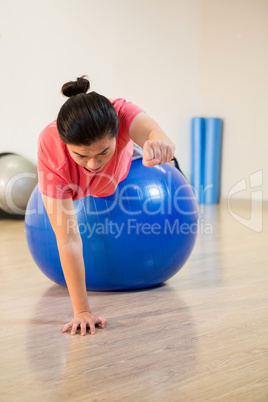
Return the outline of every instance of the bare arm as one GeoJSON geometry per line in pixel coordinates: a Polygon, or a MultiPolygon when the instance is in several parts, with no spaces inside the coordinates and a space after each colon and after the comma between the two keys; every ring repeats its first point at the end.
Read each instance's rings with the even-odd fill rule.
{"type": "Polygon", "coordinates": [[[44,196],[42,196],[44,204],[46,209],[53,229],[56,236],[61,263],[64,275],[72,303],[74,312],[74,316],[79,318],[81,322],[77,322],[75,319],[64,327],[64,332],[72,326],[72,334],[76,332],[77,327],[81,325],[81,334],[84,335],[86,331],[87,321],[93,334],[95,331],[95,324],[99,323],[105,326],[107,321],[99,317],[94,317],[89,306],[85,281],[85,272],[82,248],[82,243],[72,199],[59,200],[44,196]],[[98,320],[89,321],[90,317],[99,318],[98,320]]]}
{"type": "Polygon", "coordinates": [[[133,141],[143,148],[144,151],[143,164],[150,167],[154,166],[160,163],[165,163],[170,161],[174,155],[175,149],[175,145],[155,121],[151,117],[144,113],[139,113],[133,120],[130,126],[129,134],[133,141]]]}

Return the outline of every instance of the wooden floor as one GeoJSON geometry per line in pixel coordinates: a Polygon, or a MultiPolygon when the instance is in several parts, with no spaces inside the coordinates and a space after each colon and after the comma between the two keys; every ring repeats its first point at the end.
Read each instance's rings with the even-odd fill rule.
{"type": "MultiPolygon", "coordinates": [[[[67,290],[49,281],[36,267],[28,251],[24,235],[23,222],[11,221],[0,221],[0,313],[1,317],[0,348],[0,401],[196,401],[268,401],[268,246],[268,207],[259,210],[254,219],[262,219],[264,229],[259,233],[242,225],[232,216],[223,202],[220,206],[208,206],[199,213],[203,221],[196,246],[189,260],[179,273],[162,286],[151,290],[122,293],[88,293],[92,311],[108,319],[108,327],[103,330],[99,328],[94,336],[88,334],[84,337],[61,333],[61,328],[72,316],[72,309],[67,290]],[[213,229],[213,234],[205,233],[213,229]]],[[[249,220],[249,205],[233,205],[233,211],[249,220]]]]}

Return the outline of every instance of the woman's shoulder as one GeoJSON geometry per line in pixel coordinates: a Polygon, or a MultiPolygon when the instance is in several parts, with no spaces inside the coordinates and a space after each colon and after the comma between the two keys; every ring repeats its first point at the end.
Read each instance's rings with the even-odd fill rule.
{"type": "Polygon", "coordinates": [[[137,114],[141,113],[145,113],[145,111],[140,107],[133,103],[122,98],[119,98],[115,99],[109,99],[113,105],[116,112],[121,123],[121,125],[126,126],[127,131],[133,119],[137,114]]]}
{"type": "Polygon", "coordinates": [[[48,163],[56,170],[60,169],[66,162],[67,158],[66,157],[66,146],[61,139],[58,132],[57,127],[56,120],[46,126],[42,131],[39,136],[38,141],[38,158],[45,160],[48,163]]]}

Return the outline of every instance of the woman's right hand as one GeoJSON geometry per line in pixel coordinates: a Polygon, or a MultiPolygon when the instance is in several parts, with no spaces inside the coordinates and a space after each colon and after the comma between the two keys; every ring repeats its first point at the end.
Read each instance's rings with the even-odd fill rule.
{"type": "Polygon", "coordinates": [[[100,325],[103,330],[107,324],[107,320],[101,317],[95,316],[92,313],[88,312],[82,312],[76,315],[75,315],[73,319],[65,325],[63,329],[62,328],[62,333],[67,332],[69,328],[73,328],[71,330],[71,335],[75,335],[78,327],[82,328],[81,329],[81,334],[82,336],[86,335],[86,328],[89,326],[91,335],[95,335],[95,325],[100,325]]]}

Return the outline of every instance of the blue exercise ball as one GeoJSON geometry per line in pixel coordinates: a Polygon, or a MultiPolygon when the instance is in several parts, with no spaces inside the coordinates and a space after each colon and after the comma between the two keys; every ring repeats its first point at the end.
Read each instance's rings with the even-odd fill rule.
{"type": "MultiPolygon", "coordinates": [[[[178,170],[167,163],[151,168],[145,167],[140,159],[132,162],[128,177],[120,183],[112,196],[98,198],[90,196],[74,201],[80,234],[82,238],[87,290],[98,291],[119,291],[150,287],[163,283],[179,271],[190,255],[196,241],[198,216],[196,200],[189,184],[178,170]]],[[[41,195],[37,186],[31,196],[27,207],[25,219],[25,229],[28,246],[35,262],[43,273],[54,282],[61,285],[66,285],[61,265],[55,236],[42,201],[41,195]]]]}

